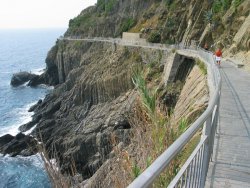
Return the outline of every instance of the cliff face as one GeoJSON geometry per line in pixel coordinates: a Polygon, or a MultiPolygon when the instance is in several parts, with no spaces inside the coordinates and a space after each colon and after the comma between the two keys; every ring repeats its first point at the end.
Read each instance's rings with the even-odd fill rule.
{"type": "Polygon", "coordinates": [[[111,152],[113,147],[112,138],[114,137],[118,143],[121,142],[125,145],[129,144],[131,127],[127,119],[127,114],[133,106],[136,94],[133,88],[132,79],[133,71],[140,67],[150,63],[154,60],[158,60],[160,64],[163,64],[164,58],[167,54],[163,51],[159,50],[152,50],[134,47],[126,47],[111,43],[99,42],[69,41],[59,41],[57,45],[58,47],[54,62],[58,70],[58,79],[59,83],[50,95],[46,96],[43,102],[36,107],[33,120],[39,120],[36,129],[32,132],[46,143],[46,147],[50,152],[53,147],[58,155],[58,159],[64,172],[69,172],[73,161],[75,163],[77,172],[81,173],[85,179],[90,177],[106,160],[112,156],[111,152]]]}
{"type": "Polygon", "coordinates": [[[159,34],[161,43],[176,43],[183,42],[189,44],[191,40],[196,40],[202,46],[207,43],[214,48],[218,45],[226,49],[237,46],[237,50],[249,50],[249,20],[247,19],[249,15],[249,0],[243,0],[234,1],[230,0],[226,1],[215,0],[211,1],[201,0],[150,0],[145,1],[141,0],[128,0],[124,1],[118,0],[98,0],[97,5],[89,8],[83,11],[75,18],[69,21],[69,28],[64,36],[70,36],[93,37],[99,36],[106,37],[118,37],[125,31],[142,32],[145,38],[149,38],[153,34],[159,34]]]}
{"type": "Polygon", "coordinates": [[[210,9],[212,5],[212,3],[205,0],[200,1],[196,0],[190,0],[186,1],[178,0],[173,1],[151,0],[144,1],[142,0],[128,0],[124,1],[120,0],[111,0],[107,1],[103,0],[98,0],[97,5],[84,10],[81,14],[69,22],[69,28],[65,34],[65,36],[70,36],[93,37],[97,36],[108,37],[114,37],[121,36],[122,32],[128,31],[130,30],[134,32],[143,32],[146,38],[153,33],[160,33],[162,42],[190,42],[190,39],[194,39],[198,40],[206,25],[204,25],[203,20],[204,12],[210,9]]]}
{"type": "MultiPolygon", "coordinates": [[[[123,46],[106,42],[93,42],[58,40],[56,44],[49,52],[46,61],[47,71],[38,79],[37,83],[45,83],[56,86],[53,92],[34,108],[35,112],[32,125],[37,123],[37,127],[32,133],[45,143],[51,157],[56,151],[58,160],[64,172],[70,173],[73,160],[77,171],[81,173],[85,179],[91,177],[107,159],[111,159],[114,155],[113,148],[114,144],[112,141],[115,137],[115,143],[120,143],[124,146],[129,145],[132,131],[127,115],[131,110],[137,95],[131,80],[134,70],[156,61],[163,67],[169,54],[165,51],[123,46]]],[[[218,12],[206,21],[204,21],[204,15],[208,13],[216,1],[196,0],[146,0],[98,0],[97,5],[82,11],[79,16],[71,20],[65,36],[70,37],[76,36],[81,37],[119,37],[123,31],[141,31],[146,39],[156,33],[160,34],[160,41],[164,43],[183,42],[188,44],[192,40],[197,40],[201,44],[208,42],[212,44],[218,42],[226,47],[233,47],[234,44],[242,50],[249,50],[249,23],[249,9],[244,8],[248,1],[244,1],[236,7],[229,8],[220,14],[230,15],[229,21],[223,18],[224,22],[216,22],[218,12]],[[227,38],[228,31],[233,36],[234,40],[227,38]],[[241,32],[235,29],[236,25],[242,26],[241,32]]],[[[201,73],[195,65],[187,78],[181,81],[186,83],[183,88],[176,106],[175,115],[179,118],[183,116],[195,116],[198,110],[204,108],[207,100],[206,76],[201,73]]]]}

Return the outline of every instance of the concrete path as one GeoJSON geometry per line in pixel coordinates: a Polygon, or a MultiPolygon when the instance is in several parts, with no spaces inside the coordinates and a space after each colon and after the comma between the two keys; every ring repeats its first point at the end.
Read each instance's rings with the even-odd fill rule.
{"type": "Polygon", "coordinates": [[[224,187],[230,188],[239,187],[243,188],[250,187],[250,75],[243,71],[234,67],[231,63],[223,62],[220,70],[222,78],[222,90],[220,110],[220,115],[218,129],[214,143],[214,150],[213,159],[210,163],[205,187],[223,188],[224,187]]]}
{"type": "Polygon", "coordinates": [[[68,37],[64,38],[60,38],[57,40],[75,41],[79,41],[96,42],[105,42],[122,45],[124,46],[137,47],[153,49],[168,50],[175,48],[175,45],[171,45],[156,43],[143,42],[130,40],[126,40],[119,38],[105,38],[101,37],[89,38],[73,38],[68,37]]]}

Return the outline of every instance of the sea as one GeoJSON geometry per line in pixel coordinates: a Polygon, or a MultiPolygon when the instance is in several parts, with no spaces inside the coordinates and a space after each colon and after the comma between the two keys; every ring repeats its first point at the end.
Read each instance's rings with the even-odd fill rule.
{"type": "MultiPolygon", "coordinates": [[[[54,45],[56,41],[65,31],[65,29],[23,29],[15,30],[13,29],[9,30],[0,30],[0,136],[7,134],[15,135],[19,132],[18,127],[23,124],[29,122],[33,113],[29,113],[28,109],[40,99],[43,99],[47,93],[51,92],[53,88],[43,85],[33,88],[27,86],[27,83],[15,88],[10,85],[10,81],[13,74],[20,71],[26,71],[38,74],[41,74],[44,70],[46,66],[45,61],[46,56],[50,48],[54,45]]],[[[51,186],[42,161],[40,156],[38,154],[30,157],[24,157],[18,156],[14,158],[0,154],[0,188],[50,188],[51,186]]]]}

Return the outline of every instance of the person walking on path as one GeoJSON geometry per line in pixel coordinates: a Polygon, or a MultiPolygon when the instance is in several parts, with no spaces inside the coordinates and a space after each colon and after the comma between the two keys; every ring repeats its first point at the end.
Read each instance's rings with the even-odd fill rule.
{"type": "Polygon", "coordinates": [[[209,49],[207,42],[206,44],[205,42],[204,49],[208,51],[209,49]]]}
{"type": "Polygon", "coordinates": [[[222,55],[222,52],[220,48],[218,48],[215,52],[215,57],[217,65],[219,65],[220,67],[222,55]]]}

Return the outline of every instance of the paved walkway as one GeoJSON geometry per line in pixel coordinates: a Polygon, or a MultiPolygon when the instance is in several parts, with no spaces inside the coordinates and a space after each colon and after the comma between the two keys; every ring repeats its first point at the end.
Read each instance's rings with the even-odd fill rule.
{"type": "Polygon", "coordinates": [[[79,41],[96,42],[103,42],[114,43],[125,46],[137,47],[153,49],[169,50],[170,49],[175,48],[175,45],[171,45],[156,43],[143,42],[139,41],[130,40],[126,40],[119,38],[105,38],[101,37],[89,38],[73,38],[68,37],[64,38],[59,38],[59,40],[75,41],[79,41]]]}
{"type": "Polygon", "coordinates": [[[218,129],[218,133],[214,142],[214,151],[213,160],[210,164],[206,183],[206,187],[210,187],[221,188],[225,187],[230,188],[239,187],[243,188],[250,187],[250,75],[234,67],[229,63],[222,63],[222,68],[220,69],[222,78],[222,89],[219,124],[218,129]]]}

